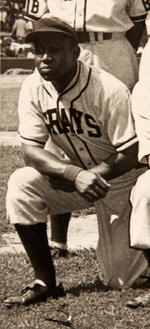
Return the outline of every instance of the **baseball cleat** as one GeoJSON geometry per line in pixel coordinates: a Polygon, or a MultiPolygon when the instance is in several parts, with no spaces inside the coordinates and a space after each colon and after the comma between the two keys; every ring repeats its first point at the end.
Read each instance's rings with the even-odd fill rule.
{"type": "Polygon", "coordinates": [[[126,306],[127,306],[131,308],[135,308],[142,307],[150,306],[150,292],[147,293],[141,296],[139,296],[130,301],[127,302],[126,306]]]}
{"type": "Polygon", "coordinates": [[[15,305],[27,305],[45,300],[49,297],[57,298],[60,297],[64,296],[65,294],[63,287],[61,283],[56,287],[52,289],[48,288],[50,287],[42,286],[34,281],[26,287],[21,291],[21,295],[19,296],[10,297],[4,301],[4,305],[8,308],[12,308],[15,305]]]}
{"type": "Polygon", "coordinates": [[[64,243],[60,243],[54,242],[52,241],[49,247],[50,249],[53,253],[52,257],[53,256],[62,257],[67,257],[69,253],[69,251],[67,249],[67,245],[64,243]]]}

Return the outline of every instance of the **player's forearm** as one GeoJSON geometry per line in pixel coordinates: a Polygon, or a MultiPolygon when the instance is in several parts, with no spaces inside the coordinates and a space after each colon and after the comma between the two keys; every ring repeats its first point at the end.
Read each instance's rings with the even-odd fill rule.
{"type": "Polygon", "coordinates": [[[138,144],[136,143],[129,148],[123,151],[124,152],[119,152],[112,155],[99,165],[89,170],[93,172],[99,174],[103,177],[108,181],[116,178],[120,176],[134,168],[137,167],[138,163],[138,157],[137,159],[138,149],[138,144]]]}
{"type": "Polygon", "coordinates": [[[81,169],[75,166],[68,165],[68,162],[60,159],[55,155],[39,147],[31,146],[23,144],[22,145],[22,152],[25,162],[27,166],[32,166],[42,174],[51,177],[55,177],[64,178],[70,181],[73,181],[74,179],[73,175],[70,174],[70,167],[74,167],[73,168],[75,174],[74,175],[80,171],[81,169]]]}
{"type": "Polygon", "coordinates": [[[131,29],[126,32],[126,36],[128,40],[131,44],[134,49],[137,50],[140,44],[141,39],[143,35],[145,27],[145,21],[140,21],[142,22],[135,22],[134,25],[131,29]]]}

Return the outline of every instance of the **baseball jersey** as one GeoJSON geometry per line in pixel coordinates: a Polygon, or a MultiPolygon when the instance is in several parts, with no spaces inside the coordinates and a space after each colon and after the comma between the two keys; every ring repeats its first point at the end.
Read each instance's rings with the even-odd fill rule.
{"type": "Polygon", "coordinates": [[[95,166],[117,151],[124,150],[137,141],[134,126],[130,103],[130,94],[125,85],[117,79],[105,71],[92,68],[78,61],[78,69],[75,76],[67,88],[59,95],[51,83],[44,80],[40,75],[37,70],[24,81],[21,91],[19,102],[19,118],[20,120],[19,131],[22,142],[31,145],[37,145],[43,148],[50,135],[53,142],[62,149],[71,160],[73,164],[81,167],[87,169],[95,166]]]}
{"type": "Polygon", "coordinates": [[[146,78],[138,82],[134,88],[132,98],[132,109],[135,120],[135,125],[138,138],[139,142],[139,151],[138,158],[139,156],[139,161],[143,163],[147,163],[147,156],[150,155],[150,76],[147,76],[146,78]]]}
{"type": "Polygon", "coordinates": [[[125,32],[133,26],[133,22],[145,20],[147,11],[150,11],[150,0],[91,0],[93,1],[85,0],[39,0],[26,0],[25,10],[25,14],[28,18],[33,19],[39,19],[45,12],[50,12],[52,16],[56,16],[65,21],[73,27],[76,31],[105,32],[125,32]]]}

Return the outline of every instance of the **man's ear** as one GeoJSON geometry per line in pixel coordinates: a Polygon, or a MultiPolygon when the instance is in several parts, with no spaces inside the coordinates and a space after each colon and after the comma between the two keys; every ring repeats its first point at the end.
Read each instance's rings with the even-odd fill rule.
{"type": "Polygon", "coordinates": [[[78,45],[76,45],[74,49],[74,54],[76,59],[79,57],[80,53],[80,49],[78,45]]]}

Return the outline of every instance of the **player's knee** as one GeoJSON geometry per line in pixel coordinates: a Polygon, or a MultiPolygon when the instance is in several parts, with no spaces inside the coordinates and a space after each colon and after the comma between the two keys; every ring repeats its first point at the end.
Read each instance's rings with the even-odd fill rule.
{"type": "Polygon", "coordinates": [[[9,179],[8,184],[8,192],[11,192],[11,196],[13,197],[13,194],[15,196],[17,191],[18,191],[18,193],[27,188],[25,187],[32,185],[35,180],[36,182],[39,173],[34,168],[30,167],[24,167],[17,170],[13,173],[12,174],[9,179]]]}

